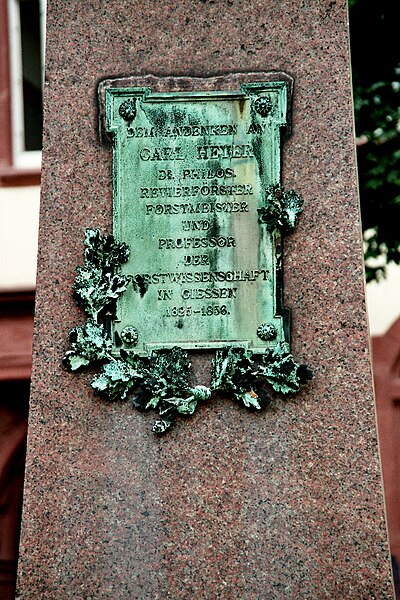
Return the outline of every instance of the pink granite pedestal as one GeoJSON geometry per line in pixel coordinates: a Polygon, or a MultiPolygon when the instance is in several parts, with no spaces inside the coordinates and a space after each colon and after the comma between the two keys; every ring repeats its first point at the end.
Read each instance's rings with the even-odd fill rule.
{"type": "MultiPolygon", "coordinates": [[[[378,599],[393,598],[379,465],[365,311],[353,131],[346,4],[345,0],[265,1],[216,0],[64,1],[52,0],[48,3],[43,174],[37,305],[27,465],[17,598],[26,599],[245,599],[378,599]],[[272,407],[256,415],[223,398],[201,406],[193,417],[181,420],[162,438],[151,433],[152,416],[135,412],[128,403],[107,403],[90,390],[91,373],[72,375],[60,365],[70,329],[85,320],[70,294],[76,266],[82,262],[84,229],[90,227],[112,230],[111,149],[99,143],[96,93],[99,81],[112,77],[181,75],[189,78],[189,86],[196,88],[196,77],[279,70],[294,76],[293,134],[283,145],[283,183],[299,192],[306,201],[297,231],[285,241],[285,305],[293,310],[292,352],[300,362],[308,362],[316,377],[299,395],[288,400],[275,399],[272,407]]],[[[207,362],[200,356],[193,357],[199,381],[207,375],[207,362]]]]}

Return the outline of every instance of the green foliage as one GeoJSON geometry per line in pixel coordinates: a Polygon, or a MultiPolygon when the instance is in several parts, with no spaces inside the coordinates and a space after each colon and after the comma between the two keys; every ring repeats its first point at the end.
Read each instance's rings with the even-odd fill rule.
{"type": "MultiPolygon", "coordinates": [[[[84,265],[77,268],[77,276],[73,287],[76,299],[88,315],[87,323],[70,331],[71,349],[66,352],[63,362],[72,371],[102,362],[101,371],[92,379],[92,387],[111,401],[131,399],[133,407],[143,410],[157,409],[160,418],[154,423],[153,432],[163,433],[169,429],[179,415],[192,415],[200,402],[205,402],[211,397],[212,389],[201,385],[189,387],[190,362],[186,351],[178,347],[153,351],[149,357],[142,357],[132,351],[120,350],[120,357],[112,355],[113,346],[104,326],[99,320],[104,310],[125,291],[130,279],[119,273],[120,265],[128,259],[129,251],[125,244],[118,243],[110,236],[101,236],[98,230],[87,229],[85,239],[85,256],[84,265]]],[[[313,375],[304,365],[296,364],[285,345],[273,350],[266,350],[261,367],[256,365],[251,352],[242,347],[226,347],[216,353],[211,388],[231,394],[247,408],[259,410],[271,401],[263,386],[268,381],[273,388],[286,394],[295,391],[313,375]]],[[[281,216],[281,226],[292,227],[300,210],[299,198],[293,191],[280,196],[281,216]]]]}
{"type": "Polygon", "coordinates": [[[87,229],[85,235],[84,265],[77,268],[77,273],[73,288],[77,302],[89,316],[85,325],[73,329],[70,333],[71,349],[66,352],[63,361],[66,367],[72,371],[102,362],[101,372],[92,379],[92,387],[111,401],[123,400],[132,395],[132,404],[141,410],[157,409],[162,418],[154,424],[153,430],[160,433],[166,431],[172,424],[178,414],[187,415],[193,414],[199,402],[207,400],[212,392],[205,386],[189,387],[190,362],[186,351],[179,348],[154,351],[149,358],[143,358],[132,352],[120,351],[120,358],[115,358],[112,354],[113,345],[106,332],[105,326],[98,319],[126,289],[132,278],[120,274],[120,265],[127,261],[129,256],[129,249],[126,244],[115,241],[112,235],[102,235],[98,230],[87,229]]]}
{"type": "Polygon", "coordinates": [[[272,386],[275,391],[285,394],[295,393],[299,391],[301,385],[312,379],[313,373],[306,365],[297,363],[293,358],[289,351],[287,343],[283,343],[276,346],[275,348],[267,350],[262,357],[262,364],[259,370],[268,383],[272,386]]]}
{"type": "Polygon", "coordinates": [[[102,371],[93,380],[91,385],[96,390],[104,394],[110,401],[120,400],[124,400],[132,389],[142,380],[142,373],[134,368],[131,364],[124,360],[111,360],[102,366],[102,371]]]}
{"type": "MultiPolygon", "coordinates": [[[[233,347],[229,346],[217,351],[213,365],[212,388],[233,394],[235,398],[243,403],[246,407],[250,408],[261,409],[262,405],[258,394],[256,390],[260,387],[253,358],[252,353],[244,348],[240,347],[233,347]]],[[[270,399],[263,395],[264,406],[268,403],[270,399]]]]}
{"type": "Polygon", "coordinates": [[[85,235],[84,266],[77,267],[77,274],[73,288],[75,297],[78,303],[92,319],[97,320],[98,315],[111,303],[117,299],[126,289],[131,277],[120,274],[120,266],[128,260],[129,254],[129,249],[125,243],[117,243],[111,235],[102,236],[98,230],[87,229],[85,235]]]}
{"type": "Polygon", "coordinates": [[[242,389],[243,385],[242,376],[249,377],[253,367],[252,357],[252,353],[244,348],[228,346],[216,352],[216,354],[213,366],[214,368],[212,380],[212,387],[216,389],[235,392],[242,389]]]}
{"type": "Polygon", "coordinates": [[[85,266],[77,268],[77,274],[73,288],[77,303],[95,320],[99,313],[108,305],[119,297],[126,289],[130,277],[114,273],[98,268],[85,266]]]}
{"type": "Polygon", "coordinates": [[[157,408],[162,419],[154,424],[153,431],[161,433],[170,427],[178,414],[193,414],[198,402],[190,397],[188,380],[190,371],[190,364],[187,352],[176,346],[170,350],[161,350],[153,351],[148,360],[144,359],[146,363],[144,371],[144,379],[142,387],[144,396],[147,400],[146,408],[157,408]]]}
{"type": "Polygon", "coordinates": [[[117,268],[128,260],[130,252],[129,248],[126,243],[116,241],[112,235],[106,234],[102,236],[99,230],[87,229],[85,233],[85,238],[84,243],[85,247],[84,256],[86,264],[90,264],[101,269],[111,271],[117,268]]]}
{"type": "Polygon", "coordinates": [[[259,222],[266,225],[267,229],[271,231],[279,227],[285,233],[289,234],[293,232],[295,228],[299,214],[302,212],[303,198],[293,190],[285,191],[278,184],[267,188],[265,194],[265,204],[262,208],[258,209],[259,218],[259,222]]]}
{"type": "Polygon", "coordinates": [[[69,369],[73,371],[97,361],[100,361],[108,357],[111,351],[112,345],[106,334],[103,326],[97,323],[93,319],[89,319],[85,325],[81,327],[77,327],[71,330],[69,338],[71,345],[71,350],[67,351],[64,359],[64,363],[69,369]]]}
{"type": "Polygon", "coordinates": [[[177,409],[180,414],[192,414],[200,401],[207,401],[211,396],[211,392],[210,388],[201,385],[197,385],[189,390],[191,395],[180,404],[177,409]]]}
{"type": "Polygon", "coordinates": [[[132,392],[133,396],[132,402],[135,407],[144,410],[154,409],[158,410],[161,419],[156,421],[152,430],[161,434],[173,424],[178,414],[185,415],[193,414],[197,406],[198,402],[208,400],[211,394],[210,390],[204,386],[189,387],[188,382],[190,367],[187,352],[177,347],[170,350],[154,350],[149,358],[142,358],[135,354],[122,351],[120,360],[112,360],[103,365],[101,373],[95,377],[91,386],[110,400],[125,399],[132,392]],[[139,385],[140,389],[133,393],[139,385]]]}
{"type": "Polygon", "coordinates": [[[216,353],[212,383],[212,388],[231,393],[248,408],[260,409],[272,400],[264,388],[265,383],[269,383],[275,391],[285,394],[298,392],[301,385],[313,378],[313,373],[304,365],[297,363],[289,352],[287,344],[283,343],[272,349],[267,349],[261,359],[261,364],[257,365],[251,352],[243,348],[237,347],[226,347],[216,353]]]}
{"type": "Polygon", "coordinates": [[[396,2],[376,2],[372,0],[353,0],[350,4],[350,24],[354,94],[354,103],[357,144],[357,155],[362,223],[365,251],[366,277],[368,281],[380,278],[385,275],[387,262],[400,263],[400,59],[398,36],[398,24],[400,20],[400,4],[396,2]]]}
{"type": "Polygon", "coordinates": [[[360,193],[365,249],[366,272],[367,282],[385,275],[385,265],[389,262],[400,263],[400,93],[400,80],[390,82],[378,82],[366,89],[357,88],[355,92],[355,111],[359,143],[357,152],[358,158],[360,193]],[[380,259],[378,265],[374,259],[380,259]]]}
{"type": "Polygon", "coordinates": [[[161,400],[165,398],[177,396],[188,389],[188,384],[190,368],[187,352],[178,347],[175,347],[170,350],[156,350],[151,353],[146,369],[146,380],[144,385],[152,396],[161,400]]]}
{"type": "Polygon", "coordinates": [[[146,362],[145,377],[142,387],[146,396],[150,398],[145,408],[157,408],[162,419],[154,424],[153,431],[162,433],[172,425],[178,414],[185,415],[193,414],[197,406],[198,402],[208,400],[212,392],[204,386],[189,387],[190,362],[186,351],[178,347],[174,347],[170,350],[154,350],[146,362]]]}

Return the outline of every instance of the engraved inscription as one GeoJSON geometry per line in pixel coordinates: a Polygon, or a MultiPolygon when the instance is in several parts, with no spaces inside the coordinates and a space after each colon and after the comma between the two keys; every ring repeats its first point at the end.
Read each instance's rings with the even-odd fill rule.
{"type": "Polygon", "coordinates": [[[160,238],[158,241],[158,249],[163,250],[167,249],[169,250],[178,248],[179,249],[186,249],[191,248],[195,249],[202,248],[216,248],[235,247],[236,243],[234,237],[224,237],[205,237],[201,238],[197,237],[170,239],[172,238],[160,238]]]}
{"type": "Polygon", "coordinates": [[[160,94],[141,89],[111,89],[107,91],[108,113],[107,127],[115,135],[114,160],[117,166],[114,170],[114,234],[131,245],[131,257],[123,269],[135,283],[118,303],[116,331],[125,344],[123,331],[134,322],[141,344],[136,347],[139,353],[148,353],[152,348],[179,345],[188,348],[221,346],[225,343],[243,342],[256,351],[285,339],[278,289],[279,269],[275,256],[279,234],[259,225],[258,212],[263,206],[265,189],[280,182],[279,128],[285,124],[286,112],[285,84],[279,82],[272,84],[250,84],[238,93],[160,94]],[[270,323],[277,335],[271,336],[256,334],[259,323],[270,323]]]}
{"type": "Polygon", "coordinates": [[[172,138],[183,137],[194,137],[216,135],[220,136],[233,135],[237,133],[237,124],[220,124],[218,125],[197,125],[193,126],[187,125],[180,127],[176,126],[172,127],[167,127],[164,129],[160,129],[156,127],[129,127],[127,130],[127,137],[152,137],[168,137],[172,138]]]}
{"type": "Polygon", "coordinates": [[[217,202],[213,203],[209,202],[202,202],[195,204],[190,203],[174,204],[146,204],[145,206],[146,214],[151,214],[160,215],[164,214],[168,215],[173,214],[188,214],[193,215],[198,214],[221,213],[244,212],[249,212],[249,204],[246,202],[217,202]]]}
{"type": "Polygon", "coordinates": [[[141,189],[141,198],[191,197],[218,196],[232,196],[251,195],[253,194],[252,185],[247,183],[246,184],[228,185],[210,185],[206,184],[202,185],[169,187],[155,187],[151,188],[143,187],[141,189]]]}

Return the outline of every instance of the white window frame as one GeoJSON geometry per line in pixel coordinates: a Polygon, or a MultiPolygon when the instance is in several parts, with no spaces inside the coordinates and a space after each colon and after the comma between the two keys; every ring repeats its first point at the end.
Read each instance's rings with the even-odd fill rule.
{"type": "MultiPolygon", "coordinates": [[[[24,112],[23,97],[23,85],[22,54],[20,20],[20,15],[19,8],[20,0],[8,0],[9,38],[10,66],[11,111],[12,148],[13,166],[18,169],[40,169],[42,153],[41,150],[33,151],[25,150],[24,112]]],[[[39,0],[40,14],[42,88],[44,80],[45,40],[46,22],[46,0],[39,0]]]]}

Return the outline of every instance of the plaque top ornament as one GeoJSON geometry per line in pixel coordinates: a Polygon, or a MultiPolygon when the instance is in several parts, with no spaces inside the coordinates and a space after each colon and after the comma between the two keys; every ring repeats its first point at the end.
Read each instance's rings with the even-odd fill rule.
{"type": "Polygon", "coordinates": [[[215,389],[230,393],[248,407],[259,409],[271,401],[262,384],[268,382],[277,391],[285,394],[294,392],[312,376],[308,368],[295,362],[289,351],[289,319],[282,300],[282,237],[293,232],[302,209],[303,199],[294,190],[284,191],[280,180],[281,131],[287,124],[287,85],[285,81],[245,83],[238,91],[193,92],[153,92],[148,88],[107,88],[105,92],[105,129],[113,147],[113,237],[88,228],[86,233],[84,263],[78,270],[74,288],[75,297],[89,317],[86,325],[73,329],[70,336],[71,346],[64,359],[70,369],[75,370],[97,361],[103,363],[102,372],[91,382],[94,388],[111,399],[133,397],[133,404],[141,409],[157,408],[161,416],[152,429],[160,433],[169,428],[177,414],[192,414],[198,402],[207,400],[215,389]],[[211,386],[189,387],[189,352],[204,349],[216,350],[211,386]]]}

